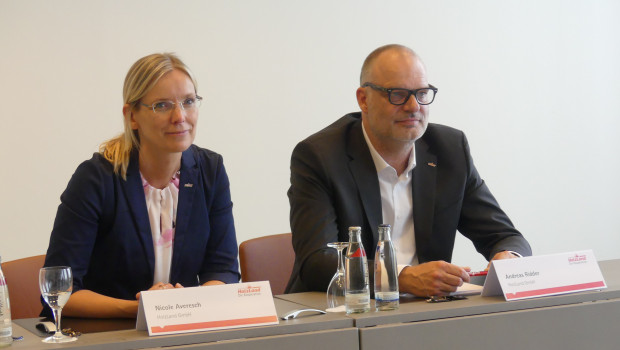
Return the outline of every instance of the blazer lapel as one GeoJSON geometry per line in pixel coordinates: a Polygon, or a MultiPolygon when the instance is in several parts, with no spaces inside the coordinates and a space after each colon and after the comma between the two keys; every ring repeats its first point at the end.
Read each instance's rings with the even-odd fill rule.
{"type": "Polygon", "coordinates": [[[422,138],[415,142],[416,162],[416,166],[413,172],[412,185],[413,197],[413,215],[416,245],[416,250],[418,257],[420,263],[426,262],[426,253],[420,248],[432,246],[432,237],[434,217],[435,195],[437,167],[442,165],[437,163],[437,157],[429,151],[429,146],[422,138]]]}
{"type": "Polygon", "coordinates": [[[188,229],[188,225],[192,211],[193,200],[198,186],[203,186],[203,182],[199,180],[200,171],[195,158],[191,147],[182,153],[181,163],[178,202],[177,206],[176,225],[175,230],[173,254],[171,266],[170,279],[172,281],[177,280],[175,271],[177,271],[176,266],[182,257],[184,249],[184,242],[188,229]]]}
{"type": "Polygon", "coordinates": [[[373,235],[373,247],[377,244],[378,238],[378,225],[382,223],[382,215],[380,189],[376,169],[361,128],[361,121],[354,124],[349,132],[349,137],[347,147],[347,152],[350,158],[349,166],[353,178],[356,183],[360,198],[373,235]]]}
{"type": "Polygon", "coordinates": [[[137,235],[144,251],[144,255],[147,259],[151,277],[154,275],[154,252],[152,236],[146,203],[145,196],[139,169],[138,151],[133,151],[131,157],[129,166],[127,172],[127,177],[126,181],[120,181],[120,186],[122,187],[127,199],[129,209],[133,217],[137,235]]]}

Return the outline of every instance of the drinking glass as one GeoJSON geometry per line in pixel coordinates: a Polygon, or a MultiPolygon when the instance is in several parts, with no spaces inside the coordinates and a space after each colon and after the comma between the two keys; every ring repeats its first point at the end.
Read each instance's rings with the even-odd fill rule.
{"type": "Polygon", "coordinates": [[[332,242],[327,244],[328,247],[337,249],[338,255],[338,266],[337,270],[335,274],[331,280],[327,290],[327,305],[328,309],[332,309],[344,305],[345,289],[345,273],[343,259],[343,252],[344,248],[348,247],[349,243],[347,242],[332,242]]]}
{"type": "Polygon", "coordinates": [[[40,269],[39,276],[39,284],[41,293],[43,297],[52,310],[54,315],[56,330],[55,334],[42,340],[44,343],[62,343],[75,341],[78,337],[65,336],[61,331],[61,310],[68,300],[72,291],[73,280],[72,279],[72,272],[70,267],[60,266],[58,267],[48,267],[40,269]]]}

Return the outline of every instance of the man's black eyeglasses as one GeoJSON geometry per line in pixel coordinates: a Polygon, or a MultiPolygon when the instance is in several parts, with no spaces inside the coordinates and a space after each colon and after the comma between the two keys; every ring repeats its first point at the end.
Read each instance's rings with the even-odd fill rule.
{"type": "Polygon", "coordinates": [[[411,95],[414,95],[416,100],[419,105],[427,105],[432,103],[438,90],[437,88],[430,84],[428,88],[423,88],[411,90],[402,88],[385,88],[369,82],[364,83],[361,87],[370,87],[373,89],[387,93],[389,101],[392,105],[402,105],[406,103],[411,95]]]}

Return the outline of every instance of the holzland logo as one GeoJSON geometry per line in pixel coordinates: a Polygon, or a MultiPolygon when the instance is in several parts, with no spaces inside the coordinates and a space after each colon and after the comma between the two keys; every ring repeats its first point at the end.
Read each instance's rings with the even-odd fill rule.
{"type": "Polygon", "coordinates": [[[570,264],[582,264],[587,262],[587,258],[586,255],[582,255],[576,254],[575,255],[568,258],[569,265],[570,264]]]}
{"type": "Polygon", "coordinates": [[[249,285],[242,287],[238,288],[238,296],[240,297],[258,295],[261,293],[261,287],[259,286],[254,286],[249,285]]]}

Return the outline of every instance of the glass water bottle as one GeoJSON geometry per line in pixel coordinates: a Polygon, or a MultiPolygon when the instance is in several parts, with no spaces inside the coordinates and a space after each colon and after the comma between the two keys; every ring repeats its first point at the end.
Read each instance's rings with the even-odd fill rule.
{"type": "Polygon", "coordinates": [[[370,307],[369,279],[367,257],[361,239],[361,228],[356,226],[354,227],[349,227],[349,246],[347,252],[345,264],[345,308],[347,314],[354,313],[360,313],[369,311],[370,307]]]}
{"type": "Polygon", "coordinates": [[[374,259],[374,289],[376,309],[381,311],[397,309],[399,305],[399,292],[398,285],[397,262],[395,252],[391,238],[391,226],[387,224],[383,224],[378,226],[378,242],[374,259]]]}

